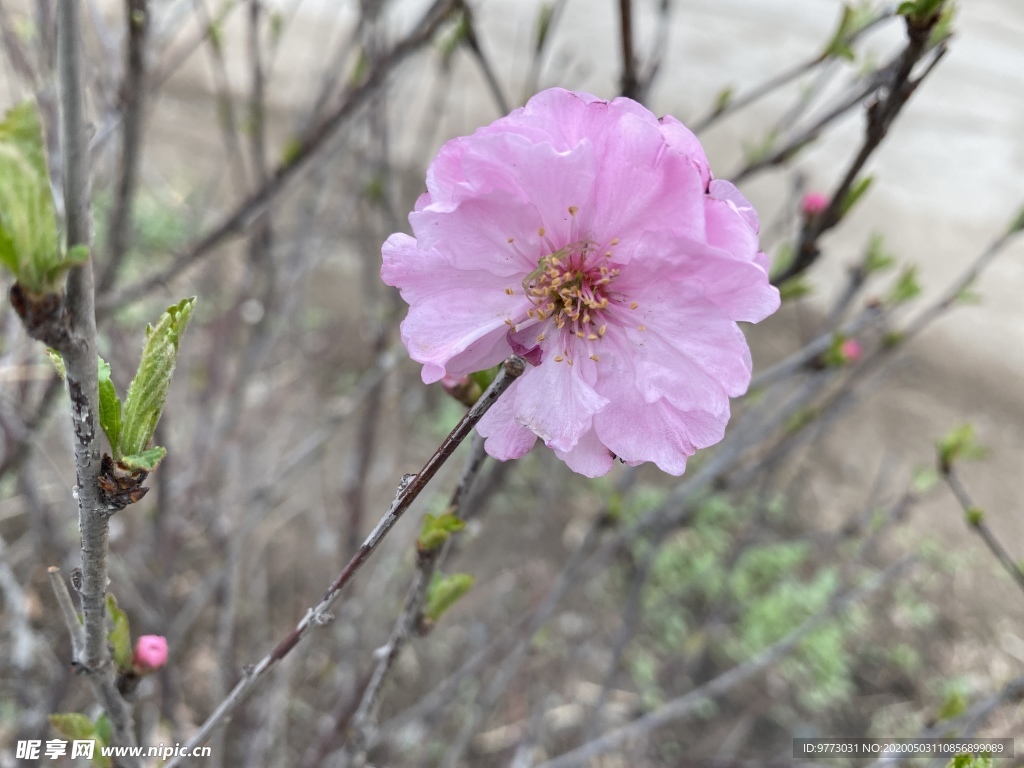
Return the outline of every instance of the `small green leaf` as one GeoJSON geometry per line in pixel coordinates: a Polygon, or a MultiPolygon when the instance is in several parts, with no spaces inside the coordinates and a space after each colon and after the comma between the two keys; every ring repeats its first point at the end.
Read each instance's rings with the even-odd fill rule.
{"type": "Polygon", "coordinates": [[[66,379],[66,369],[61,355],[57,350],[47,347],[46,352],[56,371],[62,380],[66,379]]]}
{"type": "Polygon", "coordinates": [[[1024,208],[1023,206],[1010,225],[1008,231],[1009,234],[1013,234],[1024,231],[1024,208]]]}
{"type": "Polygon", "coordinates": [[[734,88],[727,85],[720,90],[716,96],[713,108],[713,114],[719,114],[726,110],[734,97],[734,88]]]}
{"type": "Polygon", "coordinates": [[[868,274],[885,270],[892,266],[895,262],[895,257],[886,251],[884,245],[884,238],[881,234],[876,232],[870,236],[864,259],[863,268],[864,272],[868,274]]]}
{"type": "Polygon", "coordinates": [[[91,720],[83,714],[77,713],[61,713],[49,715],[49,722],[60,734],[71,740],[86,740],[94,737],[95,727],[91,720]]]}
{"type": "Polygon", "coordinates": [[[914,474],[911,485],[913,491],[918,494],[926,493],[936,486],[939,480],[939,475],[932,467],[918,469],[914,474]]]}
{"type": "Polygon", "coordinates": [[[928,43],[929,47],[934,47],[948,40],[953,34],[952,26],[956,11],[956,6],[952,1],[942,7],[939,18],[932,30],[928,43]]]}
{"type": "Polygon", "coordinates": [[[743,144],[743,152],[745,161],[750,165],[754,165],[767,160],[773,151],[779,139],[778,131],[772,130],[759,141],[752,145],[743,144]]]}
{"type": "Polygon", "coordinates": [[[113,658],[116,665],[121,671],[128,671],[131,666],[132,653],[129,621],[126,613],[118,607],[117,602],[113,595],[108,594],[106,600],[107,611],[113,627],[108,632],[108,640],[113,649],[113,658]]]}
{"type": "Polygon", "coordinates": [[[889,301],[894,304],[899,304],[904,303],[914,298],[920,294],[921,288],[917,280],[916,271],[916,266],[910,265],[903,269],[889,293],[889,301]]]}
{"type": "Polygon", "coordinates": [[[119,445],[120,434],[122,426],[122,405],[110,376],[110,366],[100,357],[99,362],[99,416],[100,424],[107,437],[114,459],[120,458],[119,445]]]}
{"type": "Polygon", "coordinates": [[[984,512],[981,508],[975,507],[971,507],[965,511],[965,518],[970,526],[976,528],[980,525],[984,517],[984,512]]]}
{"type": "Polygon", "coordinates": [[[428,591],[424,615],[434,623],[461,598],[468,592],[475,582],[475,578],[471,575],[459,573],[443,577],[436,573],[428,591]]]}
{"type": "Polygon", "coordinates": [[[799,432],[806,426],[814,422],[819,415],[815,409],[809,408],[804,408],[791,415],[784,426],[784,430],[789,434],[794,434],[799,432]]]}
{"type": "Polygon", "coordinates": [[[892,348],[897,346],[903,342],[906,336],[899,330],[892,330],[885,333],[882,339],[882,346],[886,348],[892,348]]]}
{"type": "Polygon", "coordinates": [[[444,60],[449,61],[459,45],[468,39],[470,32],[469,20],[464,11],[459,11],[451,17],[455,20],[438,38],[437,45],[444,60]]]}
{"type": "Polygon", "coordinates": [[[776,254],[771,260],[771,267],[770,271],[772,279],[783,273],[792,263],[794,256],[794,247],[792,243],[788,241],[784,241],[778,247],[776,254]]]}
{"type": "Polygon", "coordinates": [[[959,304],[966,305],[979,305],[983,303],[983,299],[981,295],[967,287],[965,287],[958,291],[955,297],[955,301],[959,304]]]}
{"type": "Polygon", "coordinates": [[[360,47],[357,53],[357,57],[352,71],[349,77],[349,85],[353,87],[358,87],[363,83],[370,69],[370,61],[365,48],[360,47]]]}
{"type": "Polygon", "coordinates": [[[145,344],[137,373],[129,388],[124,404],[123,421],[118,448],[123,455],[133,456],[142,454],[152,438],[163,409],[176,361],[180,338],[186,327],[194,309],[195,301],[194,296],[168,308],[154,327],[147,327],[145,344]]]}
{"type": "Polygon", "coordinates": [[[873,176],[869,175],[855,179],[844,197],[840,209],[840,217],[845,217],[853,208],[868,190],[873,182],[873,176]]]}
{"type": "Polygon", "coordinates": [[[166,456],[167,452],[165,448],[161,446],[155,446],[137,454],[122,456],[119,463],[126,468],[132,470],[143,470],[149,473],[155,470],[158,465],[166,456]]]}
{"type": "Polygon", "coordinates": [[[977,442],[973,426],[969,424],[964,424],[954,429],[938,442],[937,446],[940,472],[947,473],[954,463],[959,460],[973,460],[983,458],[987,453],[987,449],[977,442]]]}
{"type": "Polygon", "coordinates": [[[109,719],[106,714],[102,714],[97,719],[95,723],[95,734],[98,741],[105,745],[110,745],[112,738],[112,727],[109,719]]]}
{"type": "Polygon", "coordinates": [[[897,9],[897,14],[904,16],[916,24],[921,24],[928,23],[939,11],[945,0],[909,0],[911,1],[901,3],[897,9]]]}
{"type": "Polygon", "coordinates": [[[27,101],[9,110],[0,124],[0,262],[26,290],[37,294],[58,293],[61,289],[60,281],[67,269],[82,261],[82,252],[72,248],[72,255],[65,256],[59,242],[41,126],[35,101],[27,101]]]}
{"type": "Polygon", "coordinates": [[[437,516],[428,513],[424,515],[421,533],[417,541],[417,550],[422,553],[432,552],[443,546],[452,533],[463,530],[465,526],[465,521],[450,512],[437,516]]]}
{"type": "Polygon", "coordinates": [[[482,394],[491,384],[500,372],[502,365],[500,364],[489,369],[479,371],[469,374],[469,378],[480,388],[482,394]]]}
{"type": "Polygon", "coordinates": [[[535,52],[539,53],[544,48],[549,32],[554,13],[554,5],[550,2],[545,2],[540,7],[535,27],[535,52]]]}
{"type": "Polygon", "coordinates": [[[296,137],[291,137],[285,144],[282,154],[281,164],[285,166],[291,165],[299,156],[303,148],[302,140],[296,137]]]}
{"type": "Polygon", "coordinates": [[[851,62],[855,60],[855,54],[849,43],[849,38],[855,31],[855,11],[849,4],[844,4],[839,23],[833,35],[822,53],[822,57],[832,57],[845,59],[851,62]]]}
{"type": "Polygon", "coordinates": [[[780,296],[783,302],[791,301],[809,295],[813,292],[811,285],[806,280],[803,275],[798,275],[787,280],[779,286],[780,296]]]}

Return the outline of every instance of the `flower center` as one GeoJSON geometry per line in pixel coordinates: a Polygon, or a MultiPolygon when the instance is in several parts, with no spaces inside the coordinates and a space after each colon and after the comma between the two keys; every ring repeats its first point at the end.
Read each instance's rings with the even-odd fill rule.
{"type": "Polygon", "coordinates": [[[589,241],[580,241],[566,246],[540,259],[537,268],[523,280],[523,286],[534,307],[526,312],[528,317],[540,321],[553,318],[558,329],[567,328],[579,337],[592,336],[599,338],[604,332],[604,324],[598,326],[602,311],[608,307],[607,287],[619,273],[618,269],[610,268],[595,256],[597,245],[589,241]],[[597,334],[592,331],[597,326],[597,334]]]}

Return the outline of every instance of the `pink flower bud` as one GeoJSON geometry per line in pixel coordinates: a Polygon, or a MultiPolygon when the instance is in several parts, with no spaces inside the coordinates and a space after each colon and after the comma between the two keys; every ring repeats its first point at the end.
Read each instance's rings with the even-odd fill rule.
{"type": "Polygon", "coordinates": [[[847,362],[855,362],[861,358],[863,350],[861,344],[855,339],[846,339],[840,346],[840,353],[847,362]]]}
{"type": "Polygon", "coordinates": [[[168,659],[168,648],[166,639],[162,636],[147,635],[138,637],[135,646],[132,661],[132,667],[136,673],[142,675],[155,672],[165,665],[168,659]]]}
{"type": "Polygon", "coordinates": [[[801,202],[801,212],[805,218],[810,218],[818,215],[825,211],[830,204],[830,200],[825,194],[818,192],[807,192],[804,196],[801,202]]]}

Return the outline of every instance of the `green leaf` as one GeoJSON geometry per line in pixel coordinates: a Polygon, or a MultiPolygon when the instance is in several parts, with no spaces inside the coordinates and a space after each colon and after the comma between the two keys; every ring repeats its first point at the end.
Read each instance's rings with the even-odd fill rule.
{"type": "Polygon", "coordinates": [[[127,469],[136,470],[143,470],[149,473],[155,470],[158,465],[166,456],[167,452],[165,448],[161,446],[155,446],[138,454],[122,456],[119,463],[127,469]]]}
{"type": "Polygon", "coordinates": [[[539,52],[544,48],[550,29],[551,22],[554,14],[554,5],[550,2],[546,2],[540,7],[535,28],[535,52],[539,52]]]}
{"type": "Polygon", "coordinates": [[[798,275],[787,280],[779,286],[781,301],[785,302],[797,299],[808,295],[813,292],[811,286],[806,280],[803,275],[798,275]]]}
{"type": "Polygon", "coordinates": [[[772,153],[779,139],[779,135],[777,131],[773,130],[767,134],[758,142],[752,145],[744,144],[743,149],[744,158],[747,164],[754,165],[766,160],[772,153]]]}
{"type": "Polygon", "coordinates": [[[976,440],[973,424],[964,424],[954,429],[938,442],[937,446],[940,472],[947,473],[954,463],[959,460],[973,460],[983,458],[987,453],[987,449],[976,440]]]}
{"type": "Polygon", "coordinates": [[[907,2],[902,2],[897,9],[897,14],[906,17],[916,24],[921,24],[929,22],[940,10],[945,0],[910,0],[907,2]]]}
{"type": "Polygon", "coordinates": [[[826,46],[822,54],[823,57],[832,57],[845,59],[851,62],[855,60],[855,54],[849,43],[849,37],[856,31],[855,26],[856,17],[854,9],[848,4],[844,4],[840,21],[832,37],[826,46]]]}
{"type": "Polygon", "coordinates": [[[1024,231],[1024,205],[1022,207],[1008,228],[1008,234],[1015,234],[1024,231]]]}
{"type": "Polygon", "coordinates": [[[913,476],[911,484],[912,490],[916,493],[921,494],[926,493],[936,486],[939,480],[939,475],[932,467],[918,469],[913,476]]]}
{"type": "Polygon", "coordinates": [[[434,623],[462,597],[468,592],[475,582],[475,578],[470,575],[460,573],[442,577],[438,573],[429,587],[424,615],[434,623]]]}
{"type": "Polygon", "coordinates": [[[95,723],[95,734],[98,741],[105,745],[110,745],[112,738],[112,727],[109,719],[106,714],[102,714],[97,719],[95,723]]]}
{"type": "Polygon", "coordinates": [[[66,369],[61,355],[57,350],[47,347],[46,352],[56,371],[62,380],[66,380],[66,369]]]}
{"type": "Polygon", "coordinates": [[[719,114],[726,110],[734,97],[734,88],[731,86],[726,86],[720,90],[715,99],[713,109],[713,114],[719,114]]]}
{"type": "Polygon", "coordinates": [[[451,17],[455,20],[438,38],[437,44],[444,60],[448,61],[460,45],[469,38],[470,31],[469,20],[464,11],[459,11],[451,17]]]}
{"type": "Polygon", "coordinates": [[[948,2],[942,9],[940,13],[939,18],[932,30],[928,43],[929,47],[934,47],[949,39],[953,35],[952,25],[956,12],[956,5],[952,2],[948,2]]]}
{"type": "Polygon", "coordinates": [[[422,553],[432,552],[443,546],[452,533],[463,530],[465,526],[465,521],[450,512],[437,516],[428,513],[424,515],[421,533],[417,541],[417,550],[422,553]]]}
{"type": "Polygon", "coordinates": [[[69,740],[85,740],[93,737],[95,733],[95,727],[91,720],[83,714],[77,713],[58,713],[49,716],[49,722],[58,732],[69,740]]]}
{"type": "Polygon", "coordinates": [[[978,507],[971,507],[965,511],[965,517],[968,523],[971,527],[976,528],[980,525],[984,517],[984,510],[978,507]]]}
{"type": "Polygon", "coordinates": [[[884,249],[884,238],[881,234],[876,232],[870,236],[864,259],[863,268],[864,272],[868,274],[885,270],[892,266],[895,262],[895,257],[884,249]]]}
{"type": "Polygon", "coordinates": [[[870,187],[873,182],[873,176],[869,175],[855,179],[850,188],[847,192],[840,207],[840,217],[845,217],[853,208],[870,187]]]}
{"type": "Polygon", "coordinates": [[[138,371],[129,388],[124,404],[123,425],[120,433],[119,450],[124,455],[133,456],[142,454],[150,442],[162,413],[176,361],[180,338],[186,327],[194,309],[195,297],[181,301],[167,309],[155,326],[147,326],[146,339],[138,371]]]}
{"type": "Polygon", "coordinates": [[[914,298],[920,294],[921,288],[917,281],[916,270],[916,266],[911,265],[904,268],[896,282],[891,289],[888,297],[890,302],[896,304],[904,303],[914,298]]]}
{"type": "Polygon", "coordinates": [[[34,101],[27,101],[9,110],[0,124],[0,264],[7,268],[25,289],[36,294],[60,292],[60,279],[68,268],[83,261],[81,249],[73,249],[71,254],[65,258],[60,247],[46,160],[41,125],[34,101]]]}
{"type": "Polygon", "coordinates": [[[296,137],[291,137],[285,144],[282,154],[281,164],[285,166],[291,165],[299,156],[303,148],[302,140],[296,137]]]}
{"type": "Polygon", "coordinates": [[[489,369],[479,371],[469,374],[469,378],[480,388],[482,394],[493,382],[501,370],[502,363],[489,369]]]}
{"type": "Polygon", "coordinates": [[[110,366],[100,357],[99,362],[99,416],[100,424],[109,442],[114,459],[120,459],[119,442],[122,425],[122,405],[110,376],[110,366]]]}
{"type": "Polygon", "coordinates": [[[132,652],[129,622],[127,615],[117,604],[116,598],[109,593],[106,598],[106,607],[112,626],[108,634],[108,640],[113,649],[113,658],[116,665],[121,671],[128,671],[131,667],[132,652]]]}

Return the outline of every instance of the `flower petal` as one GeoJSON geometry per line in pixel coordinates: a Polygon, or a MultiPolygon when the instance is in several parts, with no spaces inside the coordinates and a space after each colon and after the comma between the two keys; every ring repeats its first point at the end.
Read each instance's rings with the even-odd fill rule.
{"type": "MultiPolygon", "coordinates": [[[[382,278],[385,283],[399,288],[410,309],[401,326],[402,338],[413,359],[424,364],[422,376],[425,383],[437,382],[445,375],[447,362],[470,349],[469,358],[487,362],[482,368],[500,362],[508,353],[506,320],[524,311],[528,302],[523,295],[507,295],[502,287],[508,281],[485,271],[454,270],[450,262],[439,251],[418,249],[415,239],[403,234],[394,234],[386,241],[382,250],[383,259],[382,278]]],[[[462,370],[453,373],[460,374],[470,371],[462,370]]]]}
{"type": "Polygon", "coordinates": [[[520,384],[517,380],[490,408],[477,424],[477,430],[481,436],[485,437],[485,451],[494,458],[504,461],[525,456],[536,443],[537,435],[531,431],[517,424],[514,415],[515,388],[520,384]]]}
{"type": "Polygon", "coordinates": [[[556,362],[553,356],[546,355],[543,364],[527,371],[518,382],[515,400],[515,418],[517,423],[538,435],[548,447],[565,452],[572,450],[583,434],[590,430],[593,416],[608,404],[608,399],[598,393],[585,381],[581,372],[590,360],[576,360],[572,366],[565,361],[556,362]]]}
{"type": "Polygon", "coordinates": [[[608,473],[614,465],[614,457],[607,447],[602,444],[598,438],[595,430],[591,429],[582,436],[571,451],[555,451],[556,456],[563,461],[575,472],[591,478],[602,476],[608,473]]]}

